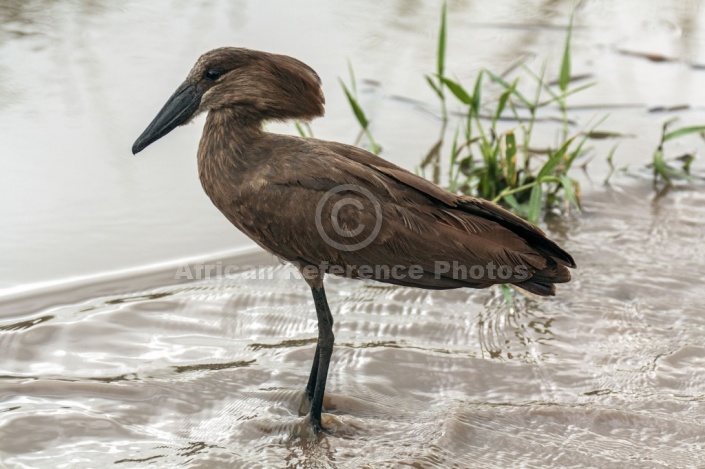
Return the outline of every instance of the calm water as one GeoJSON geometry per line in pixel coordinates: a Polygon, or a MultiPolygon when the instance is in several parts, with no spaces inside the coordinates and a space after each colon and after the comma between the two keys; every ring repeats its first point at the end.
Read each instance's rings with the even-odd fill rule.
{"type": "MultiPolygon", "coordinates": [[[[606,165],[596,158],[584,182],[584,212],[545,225],[579,263],[572,283],[560,287],[557,298],[537,301],[520,296],[511,307],[496,290],[431,292],[336,279],[326,286],[336,321],[336,344],[327,395],[328,426],[336,431],[318,441],[307,433],[301,405],[315,342],[315,316],[308,289],[289,269],[257,251],[211,207],[196,178],[195,155],[201,121],[173,133],[139,157],[131,157],[129,147],[202,51],[225,43],[286,53],[310,63],[324,79],[328,116],[313,126],[319,137],[351,142],[357,133],[335,78],[346,75],[348,57],[361,80],[360,93],[386,157],[412,170],[438,135],[437,108],[422,76],[433,69],[438,6],[415,1],[359,2],[121,2],[5,2],[0,5],[0,143],[3,153],[0,259],[0,467],[52,468],[135,467],[705,467],[705,323],[700,306],[705,300],[705,195],[700,181],[655,198],[647,179],[619,176],[612,188],[601,187],[606,165]],[[258,269],[221,278],[184,281],[185,257],[207,259],[210,265],[258,269]]],[[[576,22],[574,72],[592,74],[598,85],[573,100],[576,129],[606,110],[610,115],[604,129],[634,135],[620,142],[616,157],[637,175],[657,143],[661,124],[674,114],[649,112],[650,107],[690,105],[679,114],[682,126],[705,122],[703,15],[698,2],[583,2],[576,22]],[[639,57],[639,53],[660,54],[674,60],[658,63],[639,57]]],[[[527,55],[531,67],[560,57],[568,2],[503,2],[450,2],[449,70],[466,82],[482,67],[501,70],[527,55]]],[[[666,148],[674,156],[703,144],[692,138],[666,148]]],[[[539,126],[539,140],[554,142],[555,125],[539,126]]],[[[616,141],[595,141],[595,154],[604,154],[616,141]]]]}

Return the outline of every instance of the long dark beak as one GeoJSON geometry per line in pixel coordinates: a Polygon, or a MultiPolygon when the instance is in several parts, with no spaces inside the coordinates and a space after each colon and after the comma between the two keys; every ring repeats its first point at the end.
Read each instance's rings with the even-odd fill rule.
{"type": "Polygon", "coordinates": [[[135,142],[132,147],[133,154],[136,154],[155,141],[166,135],[178,126],[187,122],[195,113],[199,107],[201,98],[203,93],[198,91],[195,85],[185,82],[176,90],[146,129],[135,142]]]}

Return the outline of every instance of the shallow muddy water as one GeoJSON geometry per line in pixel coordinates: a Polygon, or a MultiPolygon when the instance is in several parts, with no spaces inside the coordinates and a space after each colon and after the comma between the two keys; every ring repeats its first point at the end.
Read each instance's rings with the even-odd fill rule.
{"type": "MultiPolygon", "coordinates": [[[[288,269],[278,265],[229,276],[61,305],[3,322],[0,338],[0,452],[7,467],[95,467],[103,463],[123,467],[617,467],[700,467],[705,464],[705,364],[702,273],[705,236],[705,196],[696,190],[675,191],[653,204],[648,186],[591,194],[582,216],[552,227],[555,235],[575,256],[579,266],[572,283],[560,286],[557,298],[539,301],[518,296],[512,309],[497,291],[429,292],[342,279],[328,281],[328,295],[336,320],[336,343],[325,405],[333,414],[323,421],[334,431],[314,442],[299,411],[314,349],[315,315],[307,286],[288,269]]],[[[233,259],[226,264],[244,268],[272,260],[252,254],[244,263],[233,259]]],[[[175,269],[195,273],[196,264],[175,269]]]]}
{"type": "MultiPolygon", "coordinates": [[[[432,292],[331,278],[326,287],[335,319],[336,345],[326,398],[328,434],[318,441],[307,432],[301,400],[315,345],[315,313],[307,286],[288,269],[256,249],[213,208],[198,184],[194,158],[202,121],[174,132],[133,159],[130,146],[203,50],[228,44],[286,53],[310,63],[323,77],[328,116],[313,124],[317,137],[351,142],[358,131],[335,78],[347,76],[347,58],[355,65],[362,101],[387,158],[412,170],[438,136],[437,105],[422,76],[433,71],[439,5],[414,1],[374,2],[176,1],[128,2],[38,1],[0,3],[0,144],[3,153],[0,260],[0,468],[176,467],[601,467],[705,467],[705,321],[701,312],[705,296],[705,194],[701,180],[656,198],[647,179],[617,175],[612,187],[600,186],[607,165],[596,157],[583,181],[584,212],[546,221],[545,229],[577,259],[573,282],[560,286],[556,298],[537,300],[517,295],[512,307],[497,290],[432,292]],[[234,275],[190,280],[204,262],[219,269],[234,267],[234,275]]],[[[663,121],[677,115],[682,126],[705,121],[703,14],[698,1],[594,1],[581,2],[574,35],[574,72],[592,74],[597,86],[570,99],[573,132],[606,111],[604,130],[633,135],[620,141],[615,161],[638,175],[656,146],[663,121]],[[678,113],[655,110],[685,105],[678,113]]],[[[557,71],[570,2],[475,2],[449,1],[449,71],[467,84],[482,67],[503,71],[522,57],[536,70],[545,57],[557,71]]],[[[668,144],[668,156],[704,148],[695,137],[668,144]]],[[[557,125],[537,125],[538,142],[554,143],[557,125]]],[[[615,140],[593,141],[595,155],[607,154],[615,140]]],[[[279,124],[273,130],[292,132],[292,126],[279,124]]]]}

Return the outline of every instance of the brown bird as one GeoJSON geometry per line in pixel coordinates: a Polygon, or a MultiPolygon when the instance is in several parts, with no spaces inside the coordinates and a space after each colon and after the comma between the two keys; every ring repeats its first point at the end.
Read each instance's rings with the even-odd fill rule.
{"type": "Polygon", "coordinates": [[[427,289],[483,288],[505,282],[541,296],[555,295],[555,284],[570,281],[569,267],[576,267],[572,257],[538,228],[494,204],[484,200],[453,194],[367,151],[341,143],[269,133],[263,130],[264,121],[294,119],[308,121],[324,114],[324,98],[319,77],[309,66],[291,57],[239,48],[218,48],[202,55],[186,78],[131,148],[135,154],[203,111],[208,113],[198,152],[199,177],[206,194],[230,222],[266,250],[297,266],[311,289],[318,319],[318,341],[306,390],[310,403],[310,420],[314,429],[320,432],[323,397],[334,342],[333,321],[322,282],[326,273],[427,289]]]}

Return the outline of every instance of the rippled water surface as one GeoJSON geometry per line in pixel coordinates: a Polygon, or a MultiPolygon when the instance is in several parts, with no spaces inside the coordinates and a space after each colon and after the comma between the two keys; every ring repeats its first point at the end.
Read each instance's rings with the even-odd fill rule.
{"type": "Polygon", "coordinates": [[[1,324],[0,452],[7,467],[94,467],[101,462],[126,467],[473,467],[698,467],[705,464],[705,364],[702,265],[705,236],[705,195],[693,190],[675,191],[653,203],[648,186],[592,194],[581,217],[553,226],[554,235],[574,254],[579,265],[573,283],[562,286],[556,299],[536,300],[518,296],[512,308],[497,290],[429,292],[342,279],[329,280],[327,290],[336,321],[336,343],[325,404],[330,413],[323,421],[333,432],[317,441],[308,432],[302,411],[303,389],[314,350],[315,316],[308,289],[288,268],[276,266],[223,279],[206,280],[53,307],[1,324]]]}
{"type": "MultiPolygon", "coordinates": [[[[386,158],[412,170],[438,136],[438,109],[422,75],[433,70],[439,5],[414,1],[371,2],[180,1],[126,2],[32,0],[0,3],[0,140],[3,152],[0,259],[0,468],[181,467],[496,468],[515,467],[705,467],[705,288],[705,194],[701,179],[656,196],[641,170],[657,144],[663,121],[677,114],[661,110],[678,105],[682,125],[701,124],[705,117],[704,52],[699,1],[581,1],[574,36],[574,72],[591,74],[598,85],[571,101],[572,133],[607,109],[607,130],[633,135],[620,141],[616,161],[632,166],[631,177],[616,175],[611,188],[600,185],[607,166],[597,157],[582,177],[584,211],[546,220],[543,227],[574,256],[579,266],[570,284],[560,285],[556,298],[536,300],[517,293],[512,304],[498,290],[429,292],[331,277],[325,286],[335,319],[336,345],[326,393],[324,423],[332,432],[317,438],[308,431],[303,390],[313,358],[317,328],[309,288],[286,266],[252,248],[210,204],[196,181],[195,154],[200,124],[179,129],[139,158],[129,158],[129,147],[202,51],[221,45],[239,45],[291,54],[311,64],[323,78],[329,115],[313,125],[318,137],[352,142],[357,131],[335,78],[346,75],[349,57],[361,79],[360,94],[386,158]],[[183,274],[185,266],[194,274],[199,262],[239,268],[236,275],[188,281],[183,274]]],[[[546,56],[555,70],[571,2],[450,2],[448,68],[466,83],[483,67],[503,70],[522,58],[536,68],[546,56]]],[[[669,156],[703,147],[695,136],[666,148],[669,156]]],[[[536,125],[538,141],[555,142],[554,123],[536,125]]],[[[595,141],[593,155],[606,154],[615,141],[595,141]]]]}

